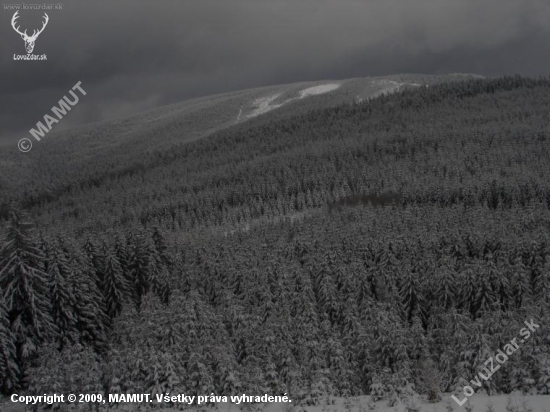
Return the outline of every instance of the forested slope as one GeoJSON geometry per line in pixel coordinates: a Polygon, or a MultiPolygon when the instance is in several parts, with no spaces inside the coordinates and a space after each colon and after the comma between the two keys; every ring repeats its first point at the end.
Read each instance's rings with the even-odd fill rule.
{"type": "Polygon", "coordinates": [[[490,393],[516,390],[547,394],[550,390],[550,301],[550,80],[513,77],[452,83],[409,89],[368,102],[310,111],[285,119],[237,125],[204,139],[154,154],[158,161],[130,173],[89,182],[47,199],[26,195],[4,226],[5,239],[0,254],[0,286],[4,298],[0,305],[1,368],[5,394],[21,386],[37,393],[68,392],[229,394],[288,393],[297,402],[314,403],[327,394],[366,394],[389,399],[414,391],[436,399],[439,392],[460,389],[483,369],[486,360],[518,334],[525,322],[534,319],[540,327],[492,378],[480,383],[490,393]],[[34,219],[40,233],[24,222],[34,219]]]}
{"type": "MultiPolygon", "coordinates": [[[[182,145],[167,152],[157,152],[154,164],[119,177],[89,181],[61,196],[59,201],[32,208],[37,218],[47,224],[102,228],[132,225],[158,225],[168,230],[188,230],[195,227],[238,223],[253,218],[279,216],[323,206],[342,197],[391,191],[401,193],[404,203],[434,203],[444,206],[455,204],[473,205],[487,203],[488,207],[508,207],[534,200],[548,203],[547,172],[550,166],[547,132],[549,113],[548,82],[509,78],[487,81],[483,80],[437,86],[385,96],[366,104],[340,106],[334,109],[314,111],[286,120],[255,126],[244,124],[220,132],[208,139],[182,145]]],[[[26,200],[30,206],[34,203],[31,195],[26,200]]]]}
{"type": "Polygon", "coordinates": [[[397,75],[374,78],[363,78],[324,82],[309,82],[272,86],[200,98],[157,108],[125,118],[87,125],[65,131],[58,132],[55,128],[39,142],[35,142],[31,151],[24,154],[18,153],[15,145],[0,150],[0,167],[3,172],[0,176],[0,215],[5,216],[6,205],[13,199],[29,198],[50,201],[81,187],[133,174],[137,171],[152,167],[162,161],[159,156],[170,152],[175,146],[206,137],[220,130],[227,129],[237,124],[253,127],[275,120],[281,122],[290,117],[313,110],[366,100],[384,93],[389,93],[424,84],[429,85],[464,78],[458,75],[440,76],[397,75]],[[339,86],[325,93],[302,96],[306,92],[328,85],[339,86]]]}

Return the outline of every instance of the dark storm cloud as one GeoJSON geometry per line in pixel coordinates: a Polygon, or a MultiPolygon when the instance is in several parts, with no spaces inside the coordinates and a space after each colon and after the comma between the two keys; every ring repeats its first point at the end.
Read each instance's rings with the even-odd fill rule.
{"type": "MultiPolygon", "coordinates": [[[[80,123],[127,115],[143,109],[192,97],[244,88],[297,81],[414,72],[432,73],[471,72],[487,75],[509,74],[546,75],[550,64],[550,2],[543,0],[382,0],[375,1],[323,0],[280,1],[275,0],[135,1],[128,2],[63,1],[63,10],[49,12],[50,22],[36,42],[35,54],[47,53],[48,60],[44,62],[13,61],[13,54],[25,54],[23,42],[9,24],[14,11],[1,9],[0,17],[0,135],[11,136],[15,130],[27,132],[79,80],[88,94],[56,128],[68,127],[80,123]]],[[[37,11],[21,11],[21,28],[40,28],[42,13],[37,11]]]]}

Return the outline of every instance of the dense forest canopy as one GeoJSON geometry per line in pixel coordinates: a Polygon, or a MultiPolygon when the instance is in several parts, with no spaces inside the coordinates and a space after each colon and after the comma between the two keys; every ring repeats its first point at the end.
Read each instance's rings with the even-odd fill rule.
{"type": "MultiPolygon", "coordinates": [[[[550,394],[550,145],[550,80],[508,77],[447,83],[411,89],[358,104],[306,111],[293,117],[267,117],[221,130],[208,138],[180,144],[168,150],[151,150],[133,164],[122,165],[116,173],[102,170],[100,161],[80,180],[55,186],[37,181],[3,206],[2,247],[0,255],[0,370],[4,394],[21,388],[38,393],[65,391],[120,393],[288,393],[298,402],[311,405],[327,394],[346,395],[366,394],[390,399],[415,390],[435,399],[440,392],[459,389],[482,369],[487,358],[518,334],[526,320],[536,319],[541,327],[482,388],[490,393],[519,391],[550,394]]],[[[70,167],[62,163],[48,165],[54,176],[71,175],[70,167]]]]}

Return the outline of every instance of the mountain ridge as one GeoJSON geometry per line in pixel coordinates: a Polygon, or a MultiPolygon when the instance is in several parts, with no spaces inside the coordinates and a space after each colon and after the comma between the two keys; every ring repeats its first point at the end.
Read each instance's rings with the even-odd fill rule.
{"type": "Polygon", "coordinates": [[[38,186],[43,190],[53,190],[61,180],[65,186],[85,175],[82,170],[94,163],[107,171],[116,171],[131,166],[145,154],[161,150],[169,150],[176,145],[200,139],[222,130],[247,121],[251,126],[275,119],[294,116],[311,110],[356,103],[387,93],[395,92],[407,87],[417,87],[421,84],[427,85],[452,80],[478,77],[478,75],[401,75],[302,82],[248,89],[221,94],[201,97],[140,112],[131,116],[84,125],[57,132],[53,129],[41,142],[34,142],[31,152],[22,154],[15,161],[10,150],[0,153],[0,164],[6,172],[0,179],[0,193],[19,193],[23,185],[27,189],[38,186]],[[287,100],[264,111],[258,111],[258,101],[274,96],[287,100]],[[338,84],[336,89],[307,96],[299,94],[327,84],[338,84]],[[70,176],[56,176],[56,171],[52,164],[64,161],[71,171],[70,176]],[[43,181],[44,173],[52,175],[53,185],[43,181]],[[9,175],[19,176],[15,185],[9,175]]]}
{"type": "Polygon", "coordinates": [[[382,77],[304,82],[264,87],[204,97],[165,106],[120,119],[85,126],[49,135],[41,141],[35,143],[30,153],[19,153],[17,158],[10,157],[8,152],[0,153],[0,164],[5,172],[0,178],[0,217],[6,217],[10,202],[19,202],[25,209],[53,202],[65,193],[71,193],[83,187],[97,187],[109,180],[130,178],[163,164],[185,145],[236,127],[247,130],[313,112],[341,105],[362,104],[363,99],[373,99],[382,95],[409,89],[418,89],[420,84],[427,86],[481,77],[476,75],[427,76],[419,75],[396,75],[382,77]],[[279,94],[278,107],[255,116],[249,116],[257,100],[279,94]],[[238,121],[239,113],[236,106],[239,102],[244,105],[245,120],[238,121]],[[327,91],[326,84],[339,86],[327,91]],[[310,93],[320,89],[326,93],[310,93]]]}

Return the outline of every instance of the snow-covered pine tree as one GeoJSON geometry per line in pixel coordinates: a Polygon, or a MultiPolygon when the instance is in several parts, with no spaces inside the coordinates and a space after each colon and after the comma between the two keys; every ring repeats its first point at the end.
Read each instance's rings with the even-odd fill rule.
{"type": "Polygon", "coordinates": [[[101,352],[106,349],[107,333],[107,329],[110,324],[110,320],[106,313],[106,307],[105,298],[98,287],[93,276],[90,272],[90,269],[85,267],[82,269],[72,264],[72,272],[69,278],[75,303],[73,307],[77,321],[76,326],[80,336],[80,342],[84,344],[92,344],[96,351],[101,352]]]}
{"type": "MultiPolygon", "coordinates": [[[[100,357],[90,348],[78,344],[67,346],[60,352],[56,345],[50,344],[41,348],[41,355],[29,369],[28,379],[29,393],[71,393],[96,394],[102,392],[101,377],[103,372],[100,357]]],[[[62,409],[62,404],[52,404],[49,410],[80,411],[96,411],[99,409],[79,408],[62,409]]],[[[41,408],[38,410],[46,410],[41,408]]]]}
{"type": "Polygon", "coordinates": [[[165,247],[162,240],[157,239],[161,246],[157,247],[157,246],[150,248],[150,255],[147,261],[147,277],[153,292],[164,304],[168,304],[171,292],[169,280],[168,267],[167,268],[168,262],[167,257],[163,257],[162,253],[158,251],[163,249],[165,247]]]}
{"type": "Polygon", "coordinates": [[[282,386],[277,371],[277,369],[274,363],[268,360],[264,366],[264,379],[266,383],[266,388],[265,388],[268,393],[276,394],[283,393],[281,386],[282,386]]]}
{"type": "Polygon", "coordinates": [[[19,381],[20,373],[17,361],[17,355],[15,343],[15,338],[10,328],[10,323],[8,317],[8,312],[5,304],[3,291],[0,288],[0,392],[6,395],[17,389],[19,381]]]}
{"type": "Polygon", "coordinates": [[[543,240],[540,240],[533,245],[532,258],[530,268],[530,277],[531,295],[533,296],[534,302],[547,302],[548,297],[548,293],[550,289],[550,275],[548,272],[550,262],[547,262],[546,253],[546,247],[543,240]]]}
{"type": "Polygon", "coordinates": [[[115,238],[115,239],[113,252],[126,276],[126,274],[129,270],[129,251],[130,247],[126,241],[126,244],[119,234],[115,238]]]}
{"type": "Polygon", "coordinates": [[[498,305],[502,311],[507,311],[512,305],[511,299],[512,293],[513,268],[506,261],[499,261],[496,270],[490,270],[492,287],[495,292],[498,303],[498,305]]]}
{"type": "Polygon", "coordinates": [[[90,237],[87,241],[88,246],[81,249],[69,247],[71,243],[64,236],[58,235],[55,249],[57,256],[62,258],[68,291],[71,296],[71,307],[75,320],[75,331],[80,343],[84,345],[91,345],[96,352],[101,352],[105,350],[107,337],[106,330],[111,323],[105,311],[105,299],[100,290],[101,284],[98,280],[103,279],[103,253],[98,250],[90,237]],[[97,259],[95,266],[91,261],[97,259]],[[89,251],[93,251],[94,256],[92,256],[89,251]],[[97,272],[101,266],[101,273],[97,272]]]}
{"type": "Polygon", "coordinates": [[[76,326],[77,320],[73,309],[76,302],[68,279],[71,273],[71,269],[68,260],[59,244],[52,244],[48,249],[48,269],[51,305],[53,320],[57,327],[59,344],[62,349],[65,343],[75,343],[77,332],[76,326]]]}
{"type": "Polygon", "coordinates": [[[481,315],[494,309],[496,300],[496,296],[493,290],[492,291],[490,274],[485,267],[480,267],[479,270],[478,287],[475,296],[475,312],[477,315],[481,315]]]}
{"type": "Polygon", "coordinates": [[[83,247],[84,254],[87,260],[87,264],[91,267],[91,274],[93,274],[98,288],[102,288],[101,287],[103,281],[104,273],[104,255],[100,251],[98,247],[92,239],[88,237],[83,247]]]}
{"type": "Polygon", "coordinates": [[[168,305],[170,301],[170,297],[172,293],[170,282],[170,278],[169,273],[167,268],[162,268],[157,278],[157,282],[154,286],[154,291],[155,293],[163,304],[168,305]]]}
{"type": "Polygon", "coordinates": [[[128,249],[129,275],[130,297],[138,310],[140,310],[143,296],[148,293],[150,286],[150,279],[148,271],[150,255],[150,249],[144,233],[140,232],[127,238],[128,249]]]}
{"type": "Polygon", "coordinates": [[[455,389],[459,384],[461,378],[468,378],[470,371],[470,352],[469,332],[472,328],[473,322],[469,316],[469,312],[465,314],[461,314],[454,308],[448,311],[440,309],[430,318],[428,342],[433,359],[437,361],[439,370],[442,378],[442,390],[446,391],[455,389]]]}
{"type": "Polygon", "coordinates": [[[399,286],[399,294],[403,307],[407,321],[411,324],[415,312],[423,313],[425,305],[424,298],[420,286],[419,281],[417,278],[418,274],[406,265],[403,268],[402,280],[399,286]]]}
{"type": "Polygon", "coordinates": [[[358,309],[361,313],[367,307],[373,298],[373,292],[371,288],[372,283],[371,280],[371,276],[368,272],[371,269],[367,269],[367,274],[364,272],[360,274],[359,286],[359,290],[357,296],[357,301],[358,309]]]}
{"type": "Polygon", "coordinates": [[[110,319],[113,319],[121,313],[123,304],[128,292],[129,286],[123,274],[123,272],[118,260],[112,253],[107,253],[105,259],[104,278],[102,288],[102,292],[105,298],[106,308],[106,312],[110,319]]]}
{"type": "Polygon", "coordinates": [[[19,211],[11,211],[8,223],[5,243],[0,253],[0,286],[3,290],[11,327],[16,339],[19,366],[35,355],[39,345],[54,335],[56,329],[51,314],[51,305],[48,295],[49,291],[48,276],[44,271],[44,264],[45,258],[34,235],[34,228],[24,213],[19,211]]]}
{"type": "Polygon", "coordinates": [[[188,379],[185,383],[187,391],[194,395],[204,394],[208,393],[209,395],[214,389],[214,384],[211,371],[206,364],[204,357],[202,354],[195,352],[191,354],[187,363],[188,379]]]}
{"type": "MultiPolygon", "coordinates": [[[[352,373],[351,366],[346,358],[344,349],[340,341],[335,337],[329,337],[325,342],[325,355],[328,361],[328,368],[330,372],[331,381],[334,386],[338,396],[348,397],[349,396],[354,395],[354,384],[356,379],[352,373]]],[[[325,331],[325,334],[329,331],[325,331]]]]}
{"type": "Polygon", "coordinates": [[[168,254],[166,243],[164,238],[158,227],[154,227],[152,237],[154,248],[160,258],[162,263],[168,268],[171,266],[172,262],[168,254]]]}
{"type": "Polygon", "coordinates": [[[448,309],[456,305],[456,291],[457,287],[456,282],[457,275],[453,267],[452,260],[447,257],[441,258],[440,267],[437,272],[437,279],[436,292],[435,296],[438,302],[438,304],[441,308],[448,309]]]}
{"type": "Polygon", "coordinates": [[[215,394],[227,396],[234,395],[241,392],[241,384],[236,372],[238,368],[234,358],[229,350],[222,350],[210,353],[212,357],[213,381],[215,394]]]}
{"type": "Polygon", "coordinates": [[[526,242],[523,242],[515,251],[515,256],[513,256],[515,276],[512,283],[513,289],[513,295],[516,306],[516,308],[521,308],[532,304],[533,300],[530,275],[530,249],[526,242]]]}
{"type": "Polygon", "coordinates": [[[48,243],[44,234],[41,230],[37,236],[38,242],[38,246],[44,257],[45,257],[44,262],[44,272],[48,273],[49,263],[48,258],[49,254],[48,243]]]}
{"type": "Polygon", "coordinates": [[[459,307],[462,311],[462,313],[469,313],[474,319],[476,312],[476,299],[477,283],[476,274],[473,268],[469,267],[461,273],[459,282],[460,286],[460,300],[459,307]]]}
{"type": "Polygon", "coordinates": [[[149,356],[149,361],[150,365],[147,369],[148,374],[145,380],[145,387],[147,392],[153,396],[162,395],[166,393],[178,393],[178,390],[181,379],[178,373],[178,369],[174,363],[173,354],[164,352],[160,354],[154,353],[149,356]]]}
{"type": "Polygon", "coordinates": [[[314,279],[314,289],[319,310],[322,316],[326,316],[334,324],[337,320],[337,316],[339,311],[337,298],[336,295],[336,290],[333,278],[327,263],[323,262],[323,267],[319,270],[314,279]]]}

